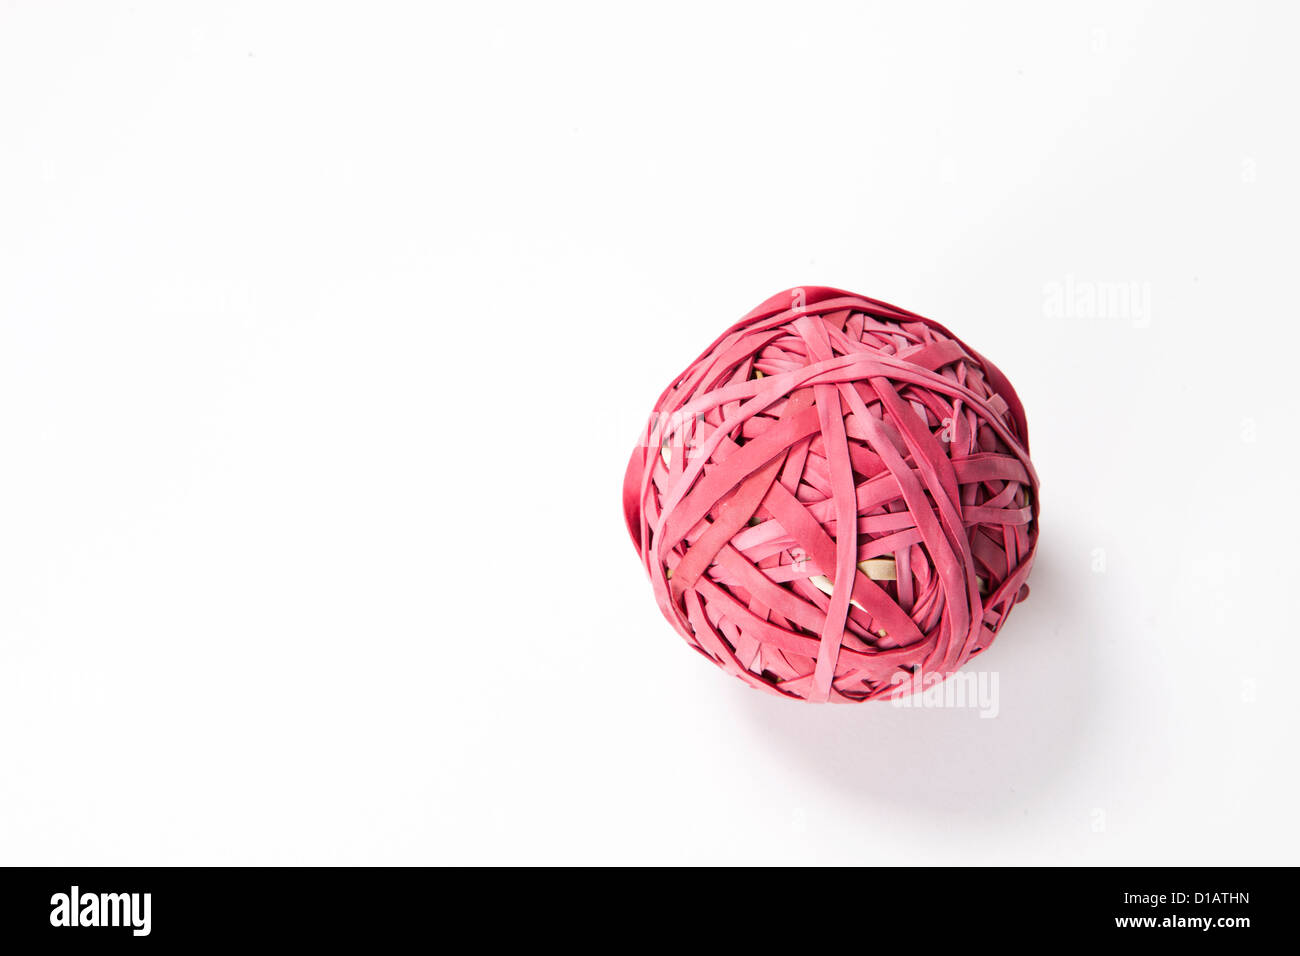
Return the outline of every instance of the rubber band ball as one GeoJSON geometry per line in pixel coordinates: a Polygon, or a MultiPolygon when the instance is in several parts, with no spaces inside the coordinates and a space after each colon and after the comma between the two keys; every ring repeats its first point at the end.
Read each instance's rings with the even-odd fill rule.
{"type": "Polygon", "coordinates": [[[1015,603],[1026,598],[1038,533],[1038,480],[1030,459],[1025,412],[1012,386],[997,367],[938,323],[887,303],[829,287],[787,289],[767,300],[726,331],[671,383],[655,404],[626,470],[622,499],[626,524],[664,616],[693,649],[750,686],[786,697],[817,702],[859,702],[908,694],[948,677],[991,645],[1015,603]]]}

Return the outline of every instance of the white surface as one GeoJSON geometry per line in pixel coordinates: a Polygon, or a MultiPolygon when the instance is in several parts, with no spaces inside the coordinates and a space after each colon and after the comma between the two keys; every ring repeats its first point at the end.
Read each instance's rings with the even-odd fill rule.
{"type": "Polygon", "coordinates": [[[574,6],[3,4],[0,25],[0,862],[40,864],[434,862],[1297,863],[1296,387],[1297,13],[1285,4],[926,5],[574,6]],[[618,493],[627,454],[656,394],[722,328],[771,293],[794,284],[839,284],[940,319],[1003,366],[1027,405],[1044,509],[1033,592],[979,666],[999,673],[1000,711],[807,707],[764,697],[708,666],[662,622],[623,530],[618,493]],[[1076,298],[1129,282],[1151,299],[1146,316],[1076,298]]]}

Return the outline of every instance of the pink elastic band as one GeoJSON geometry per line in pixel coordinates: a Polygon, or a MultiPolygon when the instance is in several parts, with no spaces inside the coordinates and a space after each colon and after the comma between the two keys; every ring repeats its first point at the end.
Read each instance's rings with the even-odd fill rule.
{"type": "Polygon", "coordinates": [[[937,323],[883,302],[833,288],[790,289],[764,302],[715,341],[661,396],[626,471],[623,496],[626,522],[665,616],[693,647],[752,686],[799,699],[854,702],[912,691],[916,675],[944,678],[990,644],[1016,601],[1024,599],[1037,536],[1038,498],[1023,407],[1003,373],[937,323]]]}

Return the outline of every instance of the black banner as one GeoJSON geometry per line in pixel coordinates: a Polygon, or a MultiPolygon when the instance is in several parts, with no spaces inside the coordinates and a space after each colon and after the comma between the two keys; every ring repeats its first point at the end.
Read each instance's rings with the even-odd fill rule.
{"type": "Polygon", "coordinates": [[[790,870],[779,873],[686,871],[593,875],[576,870],[563,874],[497,870],[208,868],[62,869],[0,870],[0,941],[148,947],[159,943],[235,944],[252,941],[318,941],[332,945],[409,941],[413,933],[441,939],[449,927],[493,937],[533,936],[532,945],[562,944],[574,934],[595,941],[610,934],[618,946],[657,934],[680,938],[678,926],[701,924],[724,939],[750,936],[769,943],[824,933],[879,942],[894,936],[899,944],[1096,939],[1231,945],[1247,942],[1256,930],[1286,931],[1281,905],[1295,873],[1277,869],[862,869],[850,871],[790,870]]]}

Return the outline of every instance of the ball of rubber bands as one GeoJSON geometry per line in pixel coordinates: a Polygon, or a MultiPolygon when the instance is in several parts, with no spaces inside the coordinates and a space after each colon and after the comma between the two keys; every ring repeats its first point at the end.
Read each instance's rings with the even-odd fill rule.
{"type": "Polygon", "coordinates": [[[626,471],[623,498],[626,523],[664,615],[690,646],[745,683],[777,695],[819,702],[857,702],[912,693],[946,678],[990,645],[1016,602],[1027,597],[1038,526],[1037,478],[1030,460],[1025,412],[1011,385],[996,367],[938,323],[886,303],[836,289],[812,287],[778,293],[733,325],[680,374],[658,399],[626,471]]]}

